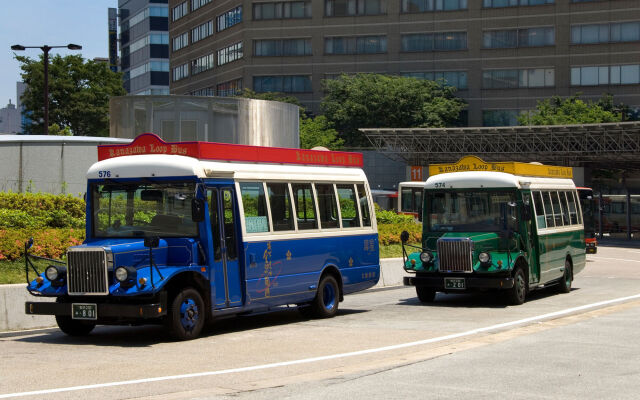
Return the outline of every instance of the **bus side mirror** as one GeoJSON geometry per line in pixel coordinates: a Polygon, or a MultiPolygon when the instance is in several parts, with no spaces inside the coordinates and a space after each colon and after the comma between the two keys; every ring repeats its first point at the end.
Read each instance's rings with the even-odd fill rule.
{"type": "Polygon", "coordinates": [[[200,222],[204,221],[205,217],[205,213],[204,200],[200,199],[194,198],[191,203],[192,213],[192,218],[193,222],[200,222]]]}
{"type": "Polygon", "coordinates": [[[409,234],[406,230],[402,232],[400,236],[401,241],[403,244],[407,242],[409,238],[409,234]]]}

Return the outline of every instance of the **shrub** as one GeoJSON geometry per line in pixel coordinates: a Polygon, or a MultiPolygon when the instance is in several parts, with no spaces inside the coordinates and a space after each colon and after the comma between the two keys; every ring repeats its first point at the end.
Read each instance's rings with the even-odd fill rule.
{"type": "Polygon", "coordinates": [[[0,193],[0,209],[19,210],[24,211],[32,215],[44,215],[57,210],[63,210],[72,217],[84,220],[85,212],[85,203],[83,199],[69,195],[56,195],[45,193],[19,193],[10,192],[6,193],[0,193]]]}
{"type": "Polygon", "coordinates": [[[24,244],[30,237],[34,237],[34,244],[30,251],[32,254],[44,257],[59,259],[65,255],[68,247],[81,244],[85,237],[85,233],[84,229],[65,228],[55,229],[8,229],[0,230],[0,260],[7,260],[12,261],[21,257],[24,252],[24,244]]]}

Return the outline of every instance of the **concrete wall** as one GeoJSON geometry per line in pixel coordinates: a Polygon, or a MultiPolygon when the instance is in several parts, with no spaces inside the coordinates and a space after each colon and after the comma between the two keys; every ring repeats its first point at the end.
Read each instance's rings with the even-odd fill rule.
{"type": "Polygon", "coordinates": [[[76,195],[83,194],[86,189],[86,172],[91,165],[97,161],[97,145],[103,144],[127,143],[131,140],[125,139],[33,135],[7,135],[0,137],[0,192],[12,191],[17,192],[43,192],[56,194],[65,193],[76,195]]]}
{"type": "MultiPolygon", "coordinates": [[[[24,312],[24,303],[27,301],[55,301],[55,298],[36,297],[29,294],[26,289],[26,284],[16,284],[12,285],[0,285],[0,332],[5,331],[11,331],[50,327],[57,325],[53,316],[38,316],[26,315],[24,312]]],[[[402,258],[381,259],[381,277],[375,288],[401,285],[403,276],[408,275],[402,268],[402,258]]]]}

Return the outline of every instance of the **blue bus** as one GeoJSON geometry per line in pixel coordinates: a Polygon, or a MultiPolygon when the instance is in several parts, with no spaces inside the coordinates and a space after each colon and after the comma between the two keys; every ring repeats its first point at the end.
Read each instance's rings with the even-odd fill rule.
{"type": "Polygon", "coordinates": [[[378,282],[380,270],[377,228],[369,185],[363,171],[361,154],[353,153],[258,147],[200,142],[165,143],[155,135],[143,134],[129,145],[99,146],[99,161],[88,170],[86,239],[82,245],[69,248],[65,263],[50,266],[29,283],[28,290],[32,295],[56,297],[56,302],[26,302],[26,314],[54,315],[61,330],[70,335],[87,335],[98,324],[131,324],[162,323],[177,338],[186,340],[198,337],[205,323],[222,316],[266,311],[282,305],[296,305],[304,315],[323,318],[335,316],[344,295],[372,287],[378,282]]]}

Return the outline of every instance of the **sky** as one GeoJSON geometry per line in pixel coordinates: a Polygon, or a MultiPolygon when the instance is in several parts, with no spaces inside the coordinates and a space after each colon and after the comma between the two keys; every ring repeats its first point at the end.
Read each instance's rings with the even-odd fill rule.
{"type": "Polygon", "coordinates": [[[108,58],[108,8],[117,8],[118,0],[0,0],[2,4],[0,11],[0,108],[4,108],[10,102],[16,104],[16,83],[21,81],[19,64],[14,57],[14,53],[37,59],[43,51],[38,48],[15,52],[9,48],[16,43],[25,46],[57,46],[72,43],[81,45],[83,50],[75,51],[64,48],[50,50],[49,55],[81,54],[85,59],[92,59],[96,57],[108,58]]]}

